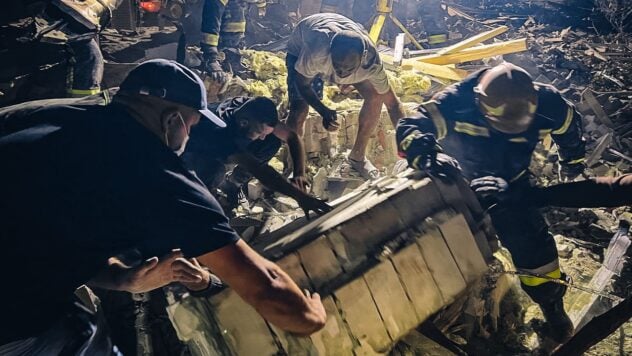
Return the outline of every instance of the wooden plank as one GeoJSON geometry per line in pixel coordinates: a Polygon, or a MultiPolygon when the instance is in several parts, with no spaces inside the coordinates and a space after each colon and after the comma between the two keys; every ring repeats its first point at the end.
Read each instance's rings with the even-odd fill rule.
{"type": "Polygon", "coordinates": [[[434,280],[439,288],[446,305],[452,303],[455,299],[466,287],[466,283],[451,253],[438,228],[425,223],[422,226],[422,234],[418,237],[417,241],[423,257],[434,280]]]}
{"type": "Polygon", "coordinates": [[[278,353],[278,347],[264,319],[256,312],[254,308],[245,302],[233,291],[229,289],[208,299],[209,300],[217,322],[223,337],[234,355],[245,356],[274,355],[278,353]]]}
{"type": "Polygon", "coordinates": [[[364,279],[358,278],[333,293],[338,302],[344,319],[355,338],[369,345],[374,352],[384,352],[388,350],[391,344],[391,340],[364,279]]]}
{"type": "MultiPolygon", "coordinates": [[[[467,71],[460,69],[453,68],[445,66],[419,62],[413,59],[402,59],[401,68],[409,70],[413,69],[422,73],[436,77],[455,81],[459,81],[467,77],[468,73],[467,71]]],[[[383,62],[387,65],[397,67],[394,58],[389,55],[381,53],[380,55],[383,62]]]]}
{"type": "Polygon", "coordinates": [[[591,88],[586,88],[582,93],[582,100],[585,101],[601,123],[611,128],[614,128],[614,124],[609,117],[593,94],[591,88]]]}
{"type": "Polygon", "coordinates": [[[414,307],[418,320],[422,322],[444,306],[443,299],[438,287],[432,276],[417,244],[412,244],[399,252],[391,258],[397,272],[414,307]]]}
{"type": "MultiPolygon", "coordinates": [[[[340,356],[353,354],[353,342],[335,303],[332,297],[325,297],[322,302],[327,314],[327,320],[324,328],[310,336],[318,355],[325,355],[340,356]]],[[[303,355],[307,353],[295,353],[303,355]]]]}
{"type": "Polygon", "coordinates": [[[478,44],[486,40],[490,39],[499,35],[507,31],[508,27],[503,25],[489,31],[483,32],[459,42],[453,45],[444,48],[438,51],[437,54],[442,55],[450,54],[455,53],[478,44]]]}
{"type": "Polygon", "coordinates": [[[316,240],[298,250],[299,257],[307,275],[315,289],[318,290],[335,278],[343,273],[343,271],[333,251],[332,247],[326,237],[322,236],[316,240]]]}
{"type": "Polygon", "coordinates": [[[504,54],[519,52],[527,50],[527,45],[526,38],[519,39],[501,42],[492,44],[473,47],[465,49],[456,53],[442,55],[438,54],[424,56],[415,58],[415,60],[426,63],[441,65],[452,64],[456,64],[478,60],[504,54]]]}
{"type": "Polygon", "coordinates": [[[444,213],[433,217],[439,224],[439,228],[443,237],[454,257],[464,278],[468,284],[478,281],[483,273],[489,268],[480,251],[464,217],[460,214],[450,214],[444,213]]]}
{"type": "Polygon", "coordinates": [[[363,275],[390,336],[394,341],[402,337],[420,323],[416,316],[414,307],[408,298],[393,265],[390,260],[386,260],[373,268],[363,275]]]}
{"type": "MultiPolygon", "coordinates": [[[[624,221],[620,221],[618,229],[610,242],[604,257],[603,265],[599,269],[592,278],[588,285],[588,288],[599,291],[606,291],[614,284],[613,277],[616,275],[620,275],[628,260],[629,250],[632,243],[629,232],[630,225],[624,221]]],[[[609,310],[613,305],[613,301],[588,292],[581,292],[576,298],[574,302],[569,309],[569,315],[575,326],[577,332],[593,318],[609,310]]]]}

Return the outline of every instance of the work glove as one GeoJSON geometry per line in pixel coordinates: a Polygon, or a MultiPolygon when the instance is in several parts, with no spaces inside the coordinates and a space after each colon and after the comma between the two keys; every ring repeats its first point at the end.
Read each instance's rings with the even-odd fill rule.
{"type": "Polygon", "coordinates": [[[432,134],[422,134],[420,131],[416,130],[403,139],[399,144],[400,151],[407,160],[410,167],[419,170],[425,170],[431,166],[436,159],[437,153],[442,152],[441,148],[436,141],[432,134]]]}
{"type": "Polygon", "coordinates": [[[453,181],[456,177],[460,175],[461,168],[456,159],[444,153],[432,134],[423,134],[417,130],[404,138],[400,143],[400,152],[404,154],[408,162],[409,166],[415,169],[424,171],[430,175],[449,181],[453,181]]]}
{"type": "Polygon", "coordinates": [[[321,117],[322,115],[323,121],[323,126],[326,130],[330,131],[334,131],[338,130],[339,126],[339,124],[337,121],[337,114],[336,110],[332,110],[325,107],[324,111],[320,112],[321,117]]]}
{"type": "Polygon", "coordinates": [[[217,47],[204,44],[201,45],[203,53],[202,69],[212,80],[221,84],[225,83],[227,78],[225,73],[219,61],[219,55],[217,47]]]}
{"type": "Polygon", "coordinates": [[[470,186],[483,206],[488,207],[498,203],[504,203],[510,200],[511,195],[509,193],[509,184],[505,179],[493,176],[486,176],[474,179],[470,182],[470,186]]]}
{"type": "Polygon", "coordinates": [[[568,164],[570,163],[559,162],[558,178],[562,182],[572,181],[580,175],[584,173],[586,167],[584,162],[574,163],[568,164]]]}

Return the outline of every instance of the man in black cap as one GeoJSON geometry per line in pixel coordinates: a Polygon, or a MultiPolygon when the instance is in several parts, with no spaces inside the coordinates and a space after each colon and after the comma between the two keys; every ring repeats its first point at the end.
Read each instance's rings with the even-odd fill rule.
{"type": "Polygon", "coordinates": [[[277,119],[278,115],[274,101],[264,97],[235,97],[216,104],[211,104],[210,108],[226,123],[227,128],[220,128],[207,122],[200,123],[191,131],[191,139],[182,158],[213,193],[217,187],[227,196],[229,209],[236,207],[240,196],[244,196],[242,189],[253,176],[270,189],[294,198],[307,214],[311,210],[322,214],[332,209],[324,202],[306,194],[307,182],[305,175],[304,154],[302,143],[298,135],[277,119]],[[293,161],[293,176],[289,182],[267,164],[281,148],[282,141],[287,142],[293,161]],[[230,161],[236,162],[237,166],[227,174],[225,166],[230,161]]]}
{"type": "MultiPolygon", "coordinates": [[[[249,248],[230,227],[220,207],[204,186],[183,164],[177,154],[185,148],[190,130],[203,117],[219,126],[225,124],[207,109],[206,94],[202,81],[192,71],[172,61],[154,60],[141,64],[128,75],[111,104],[103,106],[56,106],[5,112],[0,118],[0,159],[3,163],[3,173],[0,177],[0,209],[3,213],[3,227],[0,234],[4,256],[0,263],[3,283],[12,286],[12,293],[1,293],[0,304],[12,306],[6,309],[0,322],[0,354],[51,354],[85,352],[93,333],[85,314],[76,312],[73,306],[73,291],[82,284],[133,292],[149,291],[178,279],[171,265],[181,255],[186,258],[196,257],[201,264],[208,267],[269,321],[285,330],[300,334],[309,334],[325,325],[325,312],[318,295],[305,296],[284,271],[249,248]],[[137,267],[127,268],[111,258],[131,250],[137,251],[144,261],[137,267]]],[[[209,278],[207,274],[193,278],[209,278]]]]}
{"type": "MultiPolygon", "coordinates": [[[[528,190],[530,186],[528,170],[532,154],[538,142],[549,133],[557,145],[561,176],[571,178],[583,173],[585,148],[580,117],[571,104],[553,87],[534,83],[526,70],[509,63],[504,63],[492,68],[483,70],[436,94],[433,99],[421,105],[417,116],[400,120],[397,129],[397,137],[400,153],[412,167],[437,175],[450,175],[454,170],[455,161],[445,154],[456,158],[464,176],[470,180],[488,176],[498,177],[509,183],[513,192],[528,190]]],[[[550,282],[564,277],[560,270],[555,242],[539,212],[527,204],[498,204],[490,208],[490,214],[501,241],[510,252],[517,268],[530,275],[520,276],[522,287],[533,300],[539,304],[550,327],[550,335],[555,341],[562,342],[572,336],[573,326],[563,308],[563,299],[566,289],[566,285],[550,282]]]]}

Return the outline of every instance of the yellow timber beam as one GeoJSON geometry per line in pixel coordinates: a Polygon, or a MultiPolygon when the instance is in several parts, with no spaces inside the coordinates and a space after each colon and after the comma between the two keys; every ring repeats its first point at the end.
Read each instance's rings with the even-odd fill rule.
{"type": "Polygon", "coordinates": [[[458,52],[449,54],[434,54],[415,58],[414,60],[426,63],[442,65],[451,64],[455,64],[482,59],[504,54],[519,52],[527,50],[526,38],[513,40],[468,48],[458,52]]]}
{"type": "MultiPolygon", "coordinates": [[[[418,71],[435,77],[457,81],[464,79],[469,74],[465,70],[453,68],[446,66],[432,64],[420,62],[413,59],[403,59],[400,67],[404,69],[413,69],[418,71]]],[[[380,55],[385,65],[394,66],[394,59],[391,55],[381,54],[380,55]]]]}
{"type": "Polygon", "coordinates": [[[386,14],[379,13],[375,18],[371,27],[369,34],[370,39],[374,42],[373,43],[377,45],[379,37],[385,22],[386,18],[386,14]]]}
{"type": "Polygon", "coordinates": [[[436,53],[440,55],[449,54],[455,53],[478,44],[484,41],[497,36],[507,31],[509,27],[505,26],[500,26],[500,27],[481,33],[450,46],[442,49],[436,53]]]}

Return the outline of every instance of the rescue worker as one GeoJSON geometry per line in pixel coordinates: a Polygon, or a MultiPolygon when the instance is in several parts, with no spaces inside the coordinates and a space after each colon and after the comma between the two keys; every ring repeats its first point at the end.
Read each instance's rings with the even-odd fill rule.
{"type": "Polygon", "coordinates": [[[173,61],[153,60],[142,63],[128,74],[111,104],[80,106],[56,105],[40,108],[5,111],[0,118],[0,159],[3,163],[3,172],[0,176],[0,208],[4,216],[0,238],[5,255],[0,262],[3,283],[12,286],[12,293],[0,293],[0,303],[7,306],[0,321],[0,354],[74,354],[80,349],[84,350],[94,332],[87,320],[73,311],[73,291],[82,284],[137,293],[155,289],[173,281],[176,273],[172,267],[174,257],[197,258],[200,264],[209,268],[267,320],[287,331],[307,335],[324,326],[326,315],[318,295],[306,296],[283,270],[254,251],[231,229],[221,208],[205,187],[184,165],[178,155],[184,150],[191,128],[202,118],[220,126],[226,125],[207,109],[206,92],[201,79],[189,69],[173,61]],[[138,251],[143,261],[139,267],[127,268],[111,258],[132,249],[138,251]]]}
{"type": "Polygon", "coordinates": [[[422,22],[427,37],[428,43],[431,48],[442,47],[448,39],[448,27],[445,19],[447,16],[447,11],[443,9],[443,5],[440,0],[423,0],[419,2],[417,10],[422,22]]]}
{"type": "Polygon", "coordinates": [[[563,183],[545,187],[534,186],[527,190],[515,193],[509,191],[510,185],[500,177],[484,177],[476,179],[471,182],[472,189],[483,199],[492,199],[506,203],[516,204],[521,202],[539,207],[550,206],[581,208],[614,207],[632,205],[632,174],[626,174],[616,177],[597,177],[582,181],[563,183]]]}
{"type": "Polygon", "coordinates": [[[76,35],[67,44],[69,56],[69,65],[67,73],[67,93],[69,97],[78,97],[97,94],[99,92],[104,70],[104,61],[98,41],[98,33],[110,23],[112,11],[120,5],[121,0],[88,0],[79,2],[70,0],[58,0],[52,2],[50,13],[55,17],[64,18],[68,23],[68,29],[76,35]]]}
{"type": "Polygon", "coordinates": [[[191,131],[191,139],[183,156],[185,162],[213,192],[217,187],[227,196],[230,208],[234,208],[238,202],[238,196],[244,196],[243,190],[253,175],[265,186],[295,199],[307,215],[310,210],[320,213],[332,210],[327,204],[307,194],[307,179],[305,175],[305,155],[302,143],[298,136],[283,123],[279,122],[276,107],[273,101],[264,97],[235,97],[210,106],[211,110],[226,123],[227,128],[219,129],[210,123],[202,122],[191,131]],[[283,141],[287,142],[293,161],[293,176],[289,182],[267,164],[278,151],[283,141]],[[235,161],[238,165],[226,175],[225,165],[230,161],[235,161]]]}
{"type": "Polygon", "coordinates": [[[266,0],[204,0],[204,5],[202,10],[201,33],[202,31],[201,47],[203,54],[203,70],[216,81],[221,82],[226,81],[224,70],[221,65],[219,52],[223,50],[227,61],[233,65],[238,65],[241,57],[239,50],[244,47],[243,41],[246,28],[246,10],[249,4],[256,5],[262,17],[265,12],[266,4],[266,0]]]}
{"type": "Polygon", "coordinates": [[[391,121],[395,127],[397,120],[404,116],[401,105],[391,86],[376,48],[369,38],[362,26],[341,15],[329,13],[310,15],[299,22],[289,39],[287,50],[286,63],[288,74],[289,116],[286,124],[301,136],[310,105],[323,117],[323,126],[330,131],[338,130],[337,113],[322,103],[322,97],[314,89],[313,83],[318,83],[320,79],[336,84],[346,86],[352,85],[364,99],[359,115],[358,130],[356,140],[349,156],[349,163],[364,179],[374,179],[380,174],[373,164],[365,158],[365,153],[369,138],[377,125],[380,116],[382,105],[386,104],[391,121]]]}
{"type": "MultiPolygon", "coordinates": [[[[564,177],[575,177],[584,171],[584,157],[585,149],[580,118],[572,105],[563,98],[559,92],[550,86],[533,83],[529,74],[521,68],[509,63],[504,63],[492,68],[480,71],[436,94],[433,99],[420,106],[418,115],[400,120],[397,130],[397,140],[400,152],[412,167],[434,174],[441,174],[453,166],[437,159],[439,155],[445,154],[456,158],[467,180],[488,176],[498,177],[508,182],[512,191],[530,190],[528,167],[536,144],[549,133],[558,146],[560,170],[564,177]]],[[[566,278],[560,270],[555,242],[551,235],[541,214],[533,207],[526,204],[498,204],[489,211],[500,240],[511,253],[516,267],[527,272],[552,278],[566,278]]],[[[526,276],[520,278],[523,289],[540,306],[549,325],[551,338],[558,342],[563,342],[573,335],[573,326],[563,307],[563,297],[567,287],[544,278],[526,276]]]]}

